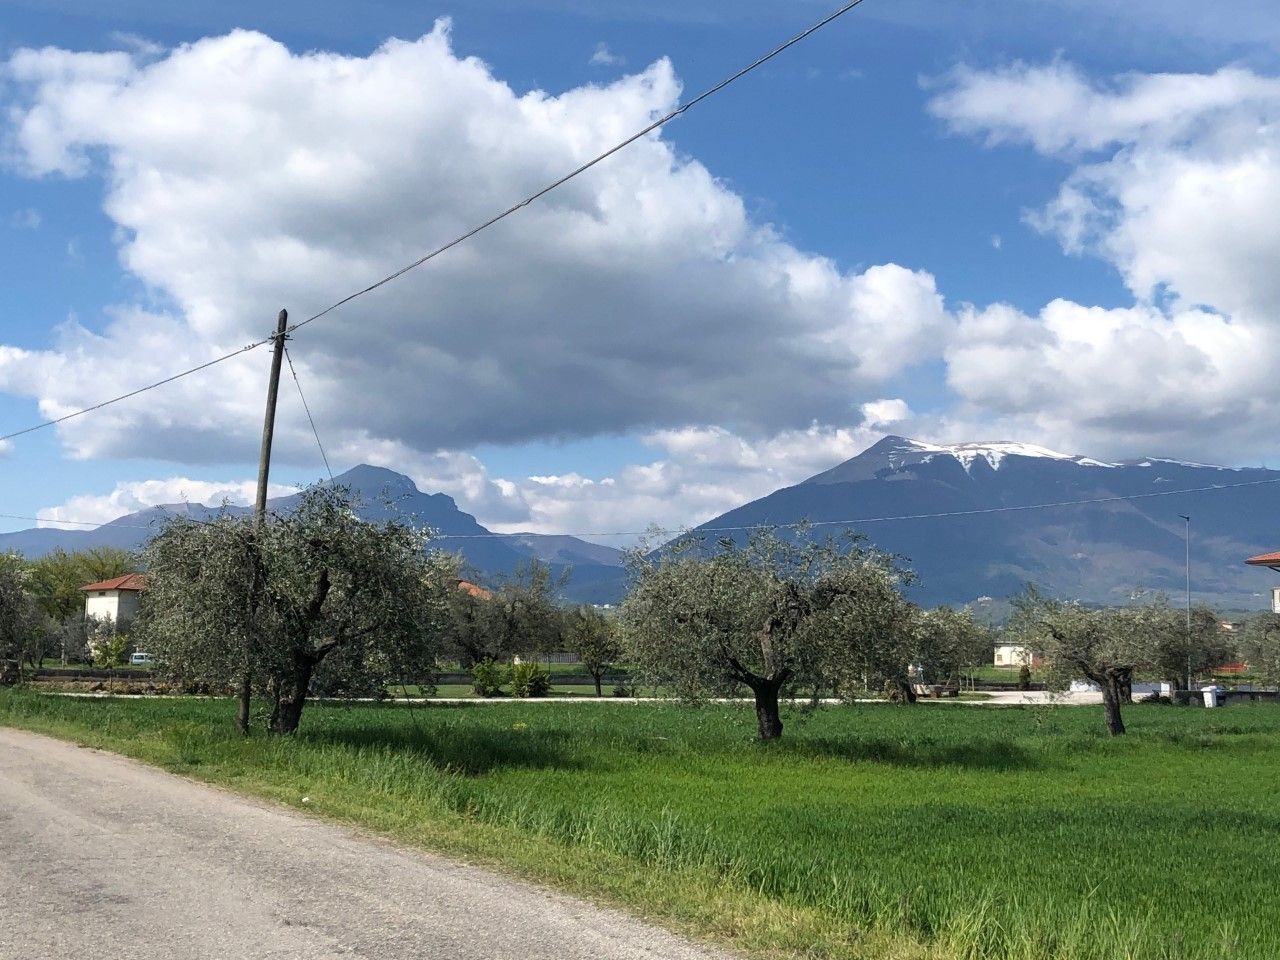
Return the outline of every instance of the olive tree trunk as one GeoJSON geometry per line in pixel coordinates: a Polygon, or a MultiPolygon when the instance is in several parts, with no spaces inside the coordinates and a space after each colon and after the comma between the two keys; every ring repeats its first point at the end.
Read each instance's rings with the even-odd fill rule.
{"type": "Polygon", "coordinates": [[[1127,674],[1109,669],[1105,674],[1101,674],[1089,678],[1100,684],[1102,690],[1106,723],[1109,734],[1113,736],[1124,735],[1126,731],[1121,712],[1121,705],[1126,702],[1124,698],[1128,682],[1127,674]]]}
{"type": "Polygon", "coordinates": [[[279,735],[291,735],[296,733],[307,699],[311,680],[316,661],[309,657],[301,656],[294,659],[289,675],[280,678],[276,691],[276,697],[270,722],[270,732],[279,735]]]}

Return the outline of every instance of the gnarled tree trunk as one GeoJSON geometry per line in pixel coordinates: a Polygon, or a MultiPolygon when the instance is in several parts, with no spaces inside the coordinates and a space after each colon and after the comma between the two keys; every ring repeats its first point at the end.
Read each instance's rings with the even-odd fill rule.
{"type": "Polygon", "coordinates": [[[1126,732],[1121,713],[1121,705],[1126,702],[1125,697],[1127,691],[1131,690],[1131,671],[1115,668],[1090,675],[1089,679],[1099,684],[1102,690],[1106,722],[1109,734],[1113,736],[1122,735],[1126,732]]]}
{"type": "Polygon", "coordinates": [[[732,677],[752,690],[756,708],[759,740],[766,741],[779,738],[783,730],[779,709],[779,691],[792,676],[792,671],[788,668],[782,669],[770,676],[762,676],[746,669],[737,659],[730,659],[730,668],[732,677]]]}
{"type": "Polygon", "coordinates": [[[747,682],[754,694],[758,726],[759,740],[766,741],[779,738],[783,731],[779,708],[779,692],[784,678],[771,678],[755,677],[753,682],[747,682]]]}
{"type": "Polygon", "coordinates": [[[290,674],[279,679],[270,725],[271,732],[275,734],[290,735],[296,733],[307,698],[310,684],[316,661],[312,657],[304,655],[296,655],[292,661],[290,674]]]}

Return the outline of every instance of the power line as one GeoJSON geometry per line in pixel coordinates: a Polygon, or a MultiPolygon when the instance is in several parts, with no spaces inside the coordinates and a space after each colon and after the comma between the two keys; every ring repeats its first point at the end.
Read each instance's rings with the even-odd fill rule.
{"type": "Polygon", "coordinates": [[[865,0],[851,0],[838,9],[784,42],[746,66],[597,156],[503,211],[411,263],[359,291],[339,300],[312,316],[290,327],[291,331],[317,320],[334,310],[404,275],[501,221],[597,165],[641,138],[658,129],[832,22],[861,4],[865,0]]]}
{"type": "Polygon", "coordinates": [[[273,335],[249,344],[201,364],[91,406],[0,436],[2,442],[49,427],[54,426],[168,384],[253,350],[273,340],[273,335]]]}
{"type": "MultiPolygon", "coordinates": [[[[1280,477],[1266,479],[1155,492],[976,509],[821,521],[808,521],[694,528],[664,528],[654,527],[644,530],[600,532],[596,531],[563,532],[547,535],[585,537],[635,537],[649,534],[712,533],[743,532],[764,529],[790,529],[829,526],[855,526],[863,524],[963,517],[1109,503],[1210,492],[1280,483],[1280,477]]],[[[468,535],[437,534],[436,540],[498,539],[515,537],[521,534],[488,533],[468,535]]],[[[97,522],[79,521],[0,514],[0,518],[62,523],[95,527],[107,525],[97,522]]],[[[131,526],[137,529],[151,529],[147,526],[119,524],[113,521],[112,526],[131,526]]]]}
{"type": "MultiPolygon", "coordinates": [[[[604,152],[496,215],[385,277],[337,301],[315,314],[288,327],[285,332],[290,333],[391,282],[487,229],[534,202],[684,113],[860,5],[865,0],[850,0],[836,10],[736,72],[604,152]]],[[[0,436],[1,442],[62,423],[167,384],[220,363],[274,341],[274,333],[240,349],[98,404],[0,436]]]]}
{"type": "Polygon", "coordinates": [[[334,476],[304,393],[287,347],[285,345],[284,354],[293,378],[305,412],[314,436],[331,483],[333,482],[334,476]]]}

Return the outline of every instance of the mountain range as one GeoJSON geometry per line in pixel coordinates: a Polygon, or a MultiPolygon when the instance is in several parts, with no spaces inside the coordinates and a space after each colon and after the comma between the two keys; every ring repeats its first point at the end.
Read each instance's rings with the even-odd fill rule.
{"type": "Polygon", "coordinates": [[[1229,468],[1150,457],[1118,462],[1062,454],[1030,444],[1003,442],[938,445],[890,435],[844,463],[710,520],[697,530],[812,521],[818,533],[850,526],[881,550],[900,556],[919,576],[912,592],[922,604],[963,603],[982,597],[1006,598],[1031,581],[1052,595],[1105,604],[1124,602],[1138,590],[1165,592],[1180,600],[1186,585],[1186,516],[1190,516],[1192,598],[1235,608],[1258,608],[1272,584],[1265,573],[1243,566],[1244,558],[1280,547],[1280,471],[1257,468],[1229,468]]]}
{"type": "MultiPolygon", "coordinates": [[[[491,583],[513,574],[520,563],[533,558],[547,562],[556,576],[571,567],[570,599],[589,600],[601,592],[592,588],[603,580],[610,585],[601,595],[610,598],[620,593],[622,554],[619,550],[567,536],[526,533],[494,534],[476,521],[475,517],[459,509],[452,497],[441,493],[430,494],[419,491],[411,479],[381,466],[359,465],[334,478],[334,483],[348,487],[359,501],[358,512],[364,519],[411,518],[415,525],[432,528],[440,537],[434,545],[462,554],[470,576],[491,583]]],[[[90,530],[67,530],[45,527],[0,534],[0,551],[14,550],[34,559],[60,547],[68,551],[104,546],[138,550],[167,519],[178,514],[204,520],[223,512],[247,516],[252,508],[232,505],[217,507],[183,503],[152,507],[119,518],[90,530]]],[[[269,499],[268,510],[289,513],[301,494],[269,499]]]]}
{"type": "MultiPolygon", "coordinates": [[[[1031,444],[999,442],[938,445],[892,435],[833,468],[727,512],[695,528],[709,537],[747,537],[744,527],[812,522],[820,535],[854,528],[878,548],[899,557],[919,575],[912,596],[926,605],[1008,597],[1032,581],[1049,594],[1098,603],[1124,603],[1136,590],[1163,591],[1180,599],[1185,586],[1186,516],[1190,516],[1192,598],[1234,608],[1260,608],[1272,584],[1266,573],[1243,566],[1245,557],[1280,548],[1280,470],[1233,468],[1153,458],[1114,462],[1057,453],[1031,444]]],[[[407,516],[441,534],[438,546],[460,552],[478,579],[491,582],[510,575],[522,561],[537,557],[556,571],[573,570],[564,596],[574,601],[617,602],[625,588],[621,551],[566,535],[493,534],[446,495],[420,492],[409,478],[388,469],[361,465],[335,478],[361,497],[363,517],[407,516]]],[[[41,528],[0,535],[0,548],[36,557],[59,547],[70,550],[105,545],[137,549],[169,514],[213,515],[219,508],[180,504],[146,509],[84,532],[41,528]]],[[[287,511],[298,495],[270,500],[270,509],[287,511]]]]}

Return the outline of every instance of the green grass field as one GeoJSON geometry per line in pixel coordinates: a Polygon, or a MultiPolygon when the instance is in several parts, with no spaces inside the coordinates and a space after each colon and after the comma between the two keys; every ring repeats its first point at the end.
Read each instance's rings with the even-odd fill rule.
{"type": "Polygon", "coordinates": [[[226,701],[76,700],[0,691],[0,722],[100,745],[242,791],[309,808],[414,843],[505,866],[524,875],[616,903],[676,928],[767,957],[932,958],[939,960],[1271,960],[1280,955],[1280,889],[1274,874],[1280,856],[1280,707],[1236,706],[1216,711],[1138,705],[1126,711],[1131,735],[1113,741],[1103,736],[1100,709],[868,705],[789,714],[784,740],[763,746],[752,741],[754,719],[748,706],[550,705],[309,707],[297,740],[237,739],[230,735],[231,705],[226,701]]]}

